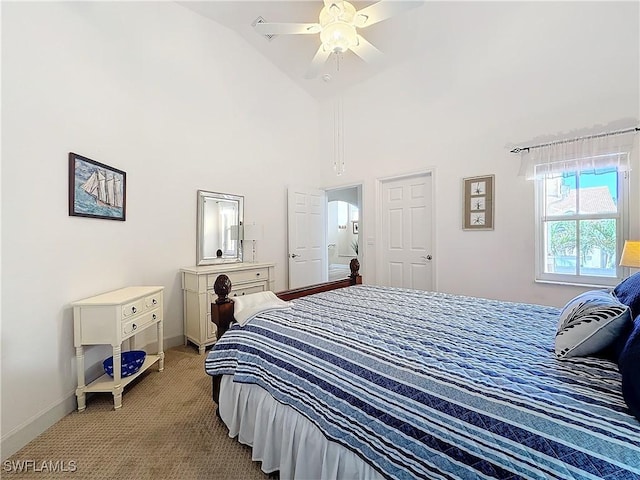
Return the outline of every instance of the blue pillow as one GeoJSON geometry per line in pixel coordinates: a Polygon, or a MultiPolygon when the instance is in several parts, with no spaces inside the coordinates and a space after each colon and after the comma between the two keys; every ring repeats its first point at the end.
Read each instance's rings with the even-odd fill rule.
{"type": "Polygon", "coordinates": [[[620,372],[622,376],[622,391],[624,399],[631,413],[640,421],[640,315],[633,321],[634,325],[633,330],[620,356],[618,364],[620,372]]]}
{"type": "Polygon", "coordinates": [[[613,342],[607,347],[598,353],[597,356],[618,363],[621,354],[633,330],[634,324],[633,320],[626,322],[621,331],[613,342]]]}
{"type": "Polygon", "coordinates": [[[570,300],[560,313],[555,340],[555,352],[557,357],[561,359],[578,356],[587,356],[596,354],[612,344],[620,334],[631,319],[629,307],[617,300],[610,292],[603,290],[595,290],[583,293],[570,300]]]}
{"type": "Polygon", "coordinates": [[[630,307],[633,318],[640,315],[640,271],[619,283],[613,291],[617,299],[622,303],[630,307]]]}

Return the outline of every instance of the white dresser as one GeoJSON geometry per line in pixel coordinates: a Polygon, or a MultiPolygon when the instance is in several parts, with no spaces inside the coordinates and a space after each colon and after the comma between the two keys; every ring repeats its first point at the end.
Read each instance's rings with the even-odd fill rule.
{"type": "Polygon", "coordinates": [[[123,388],[158,361],[159,371],[163,371],[164,363],[163,340],[163,286],[134,286],[120,289],[77,301],[72,303],[74,322],[74,343],[76,350],[78,385],[76,392],[79,412],[86,408],[86,392],[112,392],[114,399],[114,409],[121,408],[123,388]],[[157,354],[148,354],[138,372],[125,378],[121,378],[121,357],[123,341],[129,339],[129,348],[135,349],[135,334],[153,326],[157,327],[157,354]],[[111,344],[113,352],[113,378],[105,374],[90,384],[85,386],[84,345],[95,345],[97,344],[111,344]]]}
{"type": "Polygon", "coordinates": [[[213,289],[216,278],[223,273],[227,275],[233,284],[230,297],[269,290],[273,290],[275,264],[271,263],[245,263],[233,263],[185,268],[181,268],[182,278],[184,321],[185,345],[190,342],[198,346],[200,354],[204,353],[206,347],[216,342],[216,326],[211,320],[211,303],[215,301],[217,297],[213,289]]]}

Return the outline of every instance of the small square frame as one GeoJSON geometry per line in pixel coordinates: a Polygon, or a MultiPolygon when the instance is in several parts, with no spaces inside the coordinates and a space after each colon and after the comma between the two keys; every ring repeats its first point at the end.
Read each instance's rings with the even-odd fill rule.
{"type": "Polygon", "coordinates": [[[495,203],[494,201],[495,175],[484,175],[486,176],[469,177],[463,179],[463,230],[494,230],[494,211],[495,203]]]}
{"type": "Polygon", "coordinates": [[[68,164],[69,186],[69,196],[68,200],[70,216],[75,216],[125,221],[126,217],[126,173],[120,170],[71,152],[70,151],[68,164]]]}

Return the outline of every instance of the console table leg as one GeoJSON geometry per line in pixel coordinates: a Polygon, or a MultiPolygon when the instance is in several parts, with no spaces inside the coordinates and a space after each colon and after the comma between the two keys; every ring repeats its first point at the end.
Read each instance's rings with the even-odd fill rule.
{"type": "Polygon", "coordinates": [[[118,345],[113,347],[113,376],[114,382],[113,389],[114,405],[114,409],[119,409],[122,405],[122,390],[123,390],[121,382],[121,347],[122,346],[118,345]]]}
{"type": "Polygon", "coordinates": [[[85,410],[86,406],[85,381],[84,356],[84,351],[83,346],[79,346],[81,347],[76,347],[76,362],[77,372],[78,386],[76,390],[77,401],[78,407],[78,411],[81,412],[85,410]]]}
{"type": "Polygon", "coordinates": [[[164,321],[160,320],[157,325],[158,350],[159,362],[159,371],[162,372],[164,368],[164,362],[163,339],[163,322],[164,321]]]}

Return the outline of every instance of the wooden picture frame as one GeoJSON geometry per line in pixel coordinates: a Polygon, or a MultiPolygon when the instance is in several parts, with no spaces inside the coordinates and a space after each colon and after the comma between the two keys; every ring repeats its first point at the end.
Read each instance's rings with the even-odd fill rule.
{"type": "Polygon", "coordinates": [[[120,170],[71,152],[70,151],[68,164],[69,172],[69,216],[75,216],[125,221],[126,217],[126,173],[120,170]]]}
{"type": "Polygon", "coordinates": [[[487,175],[483,176],[463,178],[463,230],[494,230],[494,212],[495,180],[494,175],[487,175]]]}

